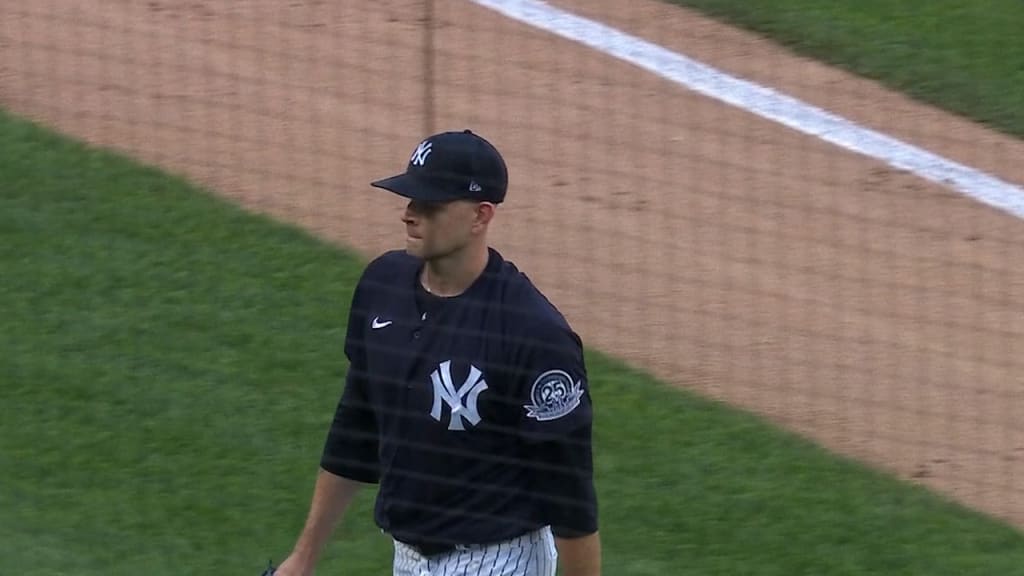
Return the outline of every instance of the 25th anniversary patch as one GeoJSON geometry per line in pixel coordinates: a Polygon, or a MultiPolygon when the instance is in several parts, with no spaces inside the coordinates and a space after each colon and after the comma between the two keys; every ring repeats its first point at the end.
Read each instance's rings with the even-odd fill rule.
{"type": "Polygon", "coordinates": [[[582,383],[578,381],[573,381],[569,374],[561,370],[550,370],[540,375],[533,383],[530,394],[532,403],[524,406],[527,411],[527,416],[540,421],[548,421],[560,418],[570,413],[580,405],[580,401],[583,394],[582,383]]]}

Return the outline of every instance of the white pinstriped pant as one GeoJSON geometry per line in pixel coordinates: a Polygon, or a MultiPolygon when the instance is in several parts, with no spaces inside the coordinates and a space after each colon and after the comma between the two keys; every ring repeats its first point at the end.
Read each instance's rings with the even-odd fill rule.
{"type": "Polygon", "coordinates": [[[462,546],[452,552],[428,558],[404,543],[395,540],[394,576],[554,576],[556,572],[557,554],[551,529],[547,527],[507,541],[495,544],[462,546]]]}

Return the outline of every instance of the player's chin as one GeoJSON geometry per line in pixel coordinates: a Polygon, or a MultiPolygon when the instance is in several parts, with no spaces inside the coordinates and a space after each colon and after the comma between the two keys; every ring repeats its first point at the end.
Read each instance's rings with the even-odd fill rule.
{"type": "Polygon", "coordinates": [[[425,252],[422,239],[409,236],[406,237],[406,252],[413,256],[422,258],[425,252]]]}

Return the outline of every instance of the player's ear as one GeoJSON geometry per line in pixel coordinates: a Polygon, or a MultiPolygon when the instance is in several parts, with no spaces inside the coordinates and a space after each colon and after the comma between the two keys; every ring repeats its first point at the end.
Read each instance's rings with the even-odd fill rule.
{"type": "Polygon", "coordinates": [[[493,203],[487,202],[481,202],[476,205],[474,221],[474,227],[481,226],[486,227],[490,222],[493,219],[496,207],[493,203]]]}

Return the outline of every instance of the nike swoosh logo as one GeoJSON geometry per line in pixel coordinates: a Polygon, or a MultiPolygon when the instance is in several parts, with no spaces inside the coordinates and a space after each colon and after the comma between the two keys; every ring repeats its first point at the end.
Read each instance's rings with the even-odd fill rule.
{"type": "Polygon", "coordinates": [[[390,321],[380,322],[379,317],[375,317],[370,325],[374,329],[380,329],[391,325],[394,321],[390,321]]]}

